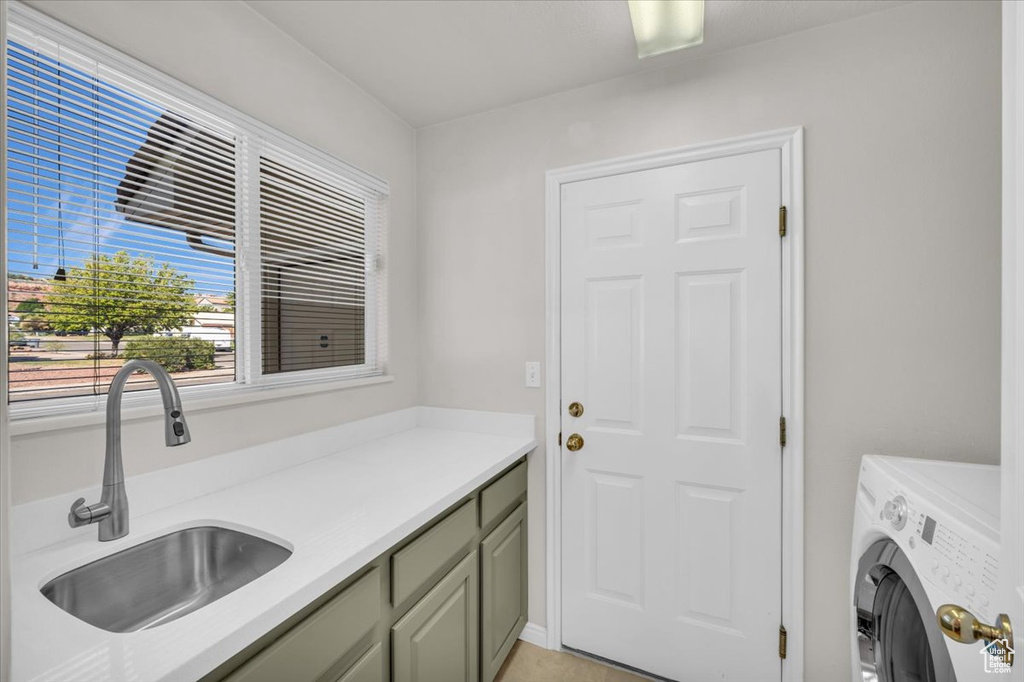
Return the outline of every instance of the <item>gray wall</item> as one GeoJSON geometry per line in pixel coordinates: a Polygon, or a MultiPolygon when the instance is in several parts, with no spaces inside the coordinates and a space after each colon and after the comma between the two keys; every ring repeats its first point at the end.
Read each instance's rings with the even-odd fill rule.
{"type": "MultiPolygon", "coordinates": [[[[418,136],[418,215],[420,266],[420,396],[422,404],[543,414],[543,391],[523,388],[523,361],[544,358],[544,173],[547,169],[796,125],[805,125],[806,251],[806,678],[833,681],[849,677],[848,570],[854,489],[860,455],[868,452],[997,463],[999,434],[1000,10],[998,3],[918,3],[744,48],[672,69],[624,78],[421,130],[418,136]]],[[[544,624],[544,455],[537,454],[530,473],[530,618],[544,624]]]]}
{"type": "MultiPolygon", "coordinates": [[[[417,256],[415,222],[415,131],[362,91],[240,2],[66,2],[42,1],[30,5],[234,107],[391,183],[389,256],[390,370],[396,379],[393,383],[188,414],[194,441],[187,447],[168,450],[158,446],[161,426],[157,417],[125,423],[125,470],[131,475],[383,412],[417,404],[417,256]]],[[[17,504],[100,483],[104,448],[102,425],[98,425],[15,436],[12,445],[13,502],[17,504]]]]}

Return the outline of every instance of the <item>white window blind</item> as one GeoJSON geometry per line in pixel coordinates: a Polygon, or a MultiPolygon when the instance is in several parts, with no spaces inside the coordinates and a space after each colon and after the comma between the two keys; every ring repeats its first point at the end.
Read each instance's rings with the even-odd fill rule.
{"type": "MultiPolygon", "coordinates": [[[[382,375],[387,355],[385,248],[387,184],[261,124],[23,6],[11,6],[7,47],[8,185],[5,198],[8,236],[9,376],[14,418],[99,408],[113,374],[130,357],[150,357],[167,367],[184,393],[382,375]]],[[[132,378],[129,389],[154,388],[147,374],[132,378]]]]}
{"type": "Polygon", "coordinates": [[[262,371],[265,375],[338,367],[348,368],[354,374],[372,374],[380,372],[381,349],[377,331],[367,326],[374,322],[367,312],[383,294],[376,272],[380,265],[380,253],[374,236],[380,234],[381,195],[280,150],[266,146],[259,160],[261,294],[262,306],[262,371]]]}
{"type": "MultiPolygon", "coordinates": [[[[112,377],[127,358],[142,357],[160,361],[182,386],[234,381],[234,310],[235,136],[229,126],[212,126],[210,117],[128,79],[122,74],[44,37],[11,26],[8,44],[8,291],[12,344],[9,380],[11,402],[104,394],[112,377]]],[[[154,387],[147,374],[131,380],[129,389],[154,387]]]]}

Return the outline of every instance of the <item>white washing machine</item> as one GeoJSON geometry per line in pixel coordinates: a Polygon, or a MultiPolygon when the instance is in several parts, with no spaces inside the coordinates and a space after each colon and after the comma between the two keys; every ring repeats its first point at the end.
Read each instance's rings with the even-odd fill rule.
{"type": "Polygon", "coordinates": [[[992,466],[866,455],[862,459],[855,505],[851,568],[853,681],[858,682],[968,682],[993,678],[985,673],[981,646],[958,644],[943,635],[934,614],[940,605],[951,602],[965,607],[983,622],[994,622],[993,604],[998,582],[999,520],[999,466],[992,466]]]}

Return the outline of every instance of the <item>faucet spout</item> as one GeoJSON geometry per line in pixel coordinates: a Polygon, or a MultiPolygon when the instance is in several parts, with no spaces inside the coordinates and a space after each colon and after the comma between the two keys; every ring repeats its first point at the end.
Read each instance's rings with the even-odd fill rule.
{"type": "Polygon", "coordinates": [[[131,376],[138,371],[144,371],[150,374],[157,383],[162,400],[165,420],[165,444],[169,447],[186,444],[192,439],[181,406],[180,398],[174,382],[164,368],[151,360],[134,359],[125,363],[112,380],[108,393],[106,411],[106,448],[101,499],[99,503],[86,506],[83,499],[76,500],[68,516],[69,524],[74,527],[95,523],[99,523],[99,541],[108,541],[127,536],[129,528],[128,503],[125,489],[121,445],[121,406],[124,390],[131,376]]]}

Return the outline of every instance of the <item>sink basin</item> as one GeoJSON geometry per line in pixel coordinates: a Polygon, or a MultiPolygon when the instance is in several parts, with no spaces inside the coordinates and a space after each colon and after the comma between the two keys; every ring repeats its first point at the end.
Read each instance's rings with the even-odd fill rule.
{"type": "Polygon", "coordinates": [[[184,529],[159,537],[67,572],[44,585],[41,591],[51,602],[70,614],[103,630],[124,633],[156,627],[179,618],[219,599],[272,570],[286,560],[293,552],[278,544],[240,531],[211,526],[184,529]]]}

